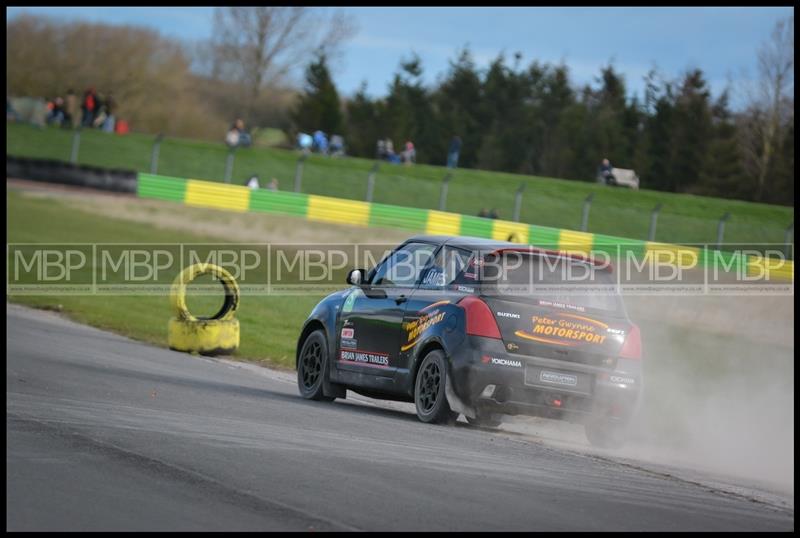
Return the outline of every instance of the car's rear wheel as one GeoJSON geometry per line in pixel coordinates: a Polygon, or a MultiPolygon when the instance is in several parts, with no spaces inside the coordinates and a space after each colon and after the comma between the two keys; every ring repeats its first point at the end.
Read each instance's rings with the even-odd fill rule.
{"type": "Polygon", "coordinates": [[[597,419],[586,423],[584,426],[586,436],[591,445],[599,448],[618,449],[623,447],[627,440],[628,427],[627,423],[602,419],[597,419]]]}
{"type": "Polygon", "coordinates": [[[328,354],[326,338],[322,330],[316,330],[308,336],[302,346],[297,365],[297,379],[299,391],[304,398],[314,400],[331,401],[335,398],[325,396],[323,392],[323,383],[324,377],[327,373],[328,354]]]}
{"type": "Polygon", "coordinates": [[[493,413],[479,412],[475,418],[465,416],[468,423],[473,426],[488,428],[498,428],[502,423],[502,416],[499,414],[493,413]]]}
{"type": "Polygon", "coordinates": [[[428,353],[423,360],[419,368],[416,379],[414,397],[418,418],[422,421],[428,423],[446,423],[453,422],[459,415],[451,410],[447,401],[445,390],[447,379],[447,365],[443,351],[435,350],[428,353]]]}

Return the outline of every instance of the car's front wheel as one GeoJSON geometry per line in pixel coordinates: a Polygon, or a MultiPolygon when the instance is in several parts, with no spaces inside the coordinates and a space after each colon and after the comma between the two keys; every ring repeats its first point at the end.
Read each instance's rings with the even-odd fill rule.
{"type": "Polygon", "coordinates": [[[445,390],[447,379],[447,364],[443,352],[435,349],[427,354],[420,365],[415,384],[414,398],[418,417],[421,421],[428,423],[447,423],[452,422],[457,418],[457,414],[451,410],[447,401],[445,390]]]}
{"type": "Polygon", "coordinates": [[[327,341],[322,330],[316,330],[309,335],[304,342],[297,362],[297,379],[299,392],[305,399],[331,401],[335,398],[325,396],[323,392],[323,382],[326,371],[328,359],[327,341]]]}

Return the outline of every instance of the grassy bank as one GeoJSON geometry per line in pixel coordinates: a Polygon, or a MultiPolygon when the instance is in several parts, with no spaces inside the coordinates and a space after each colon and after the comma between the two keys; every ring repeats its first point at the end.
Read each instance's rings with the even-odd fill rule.
{"type": "MultiPolygon", "coordinates": [[[[73,243],[77,242],[146,243],[220,243],[219,238],[199,235],[100,216],[70,208],[57,200],[29,197],[14,191],[7,190],[8,243],[73,243]]],[[[9,300],[31,306],[61,311],[77,321],[119,333],[143,341],[166,346],[166,323],[172,315],[166,296],[136,296],[48,295],[44,296],[9,296],[9,300]]],[[[238,358],[260,361],[283,367],[293,367],[294,346],[302,323],[320,296],[284,297],[243,296],[237,317],[240,321],[242,338],[238,358]]],[[[221,293],[216,296],[190,295],[189,307],[197,314],[210,313],[221,303],[221,293]]],[[[165,275],[165,281],[170,281],[175,275],[165,275]]]]}
{"type": "MultiPolygon", "coordinates": [[[[784,230],[793,220],[793,208],[644,190],[634,191],[604,187],[597,184],[486,171],[460,169],[455,171],[449,186],[447,211],[475,215],[483,208],[496,208],[501,218],[511,219],[515,192],[520,185],[525,185],[521,216],[523,222],[570,229],[579,228],[584,199],[594,193],[588,225],[589,232],[641,239],[647,238],[651,210],[659,203],[663,206],[658,220],[656,240],[675,243],[715,242],[718,220],[725,212],[732,215],[726,226],[725,241],[745,243],[781,243],[784,239],[784,230]]],[[[444,167],[419,165],[409,167],[382,163],[377,174],[373,201],[429,209],[438,209],[441,182],[447,172],[444,167]]],[[[354,199],[365,199],[367,178],[374,161],[354,158],[336,159],[312,156],[304,163],[302,192],[354,199]]],[[[224,176],[227,148],[222,144],[167,138],[159,149],[158,174],[221,181],[224,176]]],[[[149,171],[154,136],[133,134],[122,137],[91,130],[82,133],[78,161],[84,164],[149,171]]],[[[297,152],[268,148],[248,148],[237,151],[233,172],[233,182],[241,184],[254,172],[266,183],[275,176],[282,190],[292,190],[298,156],[297,152]]],[[[69,131],[7,123],[7,155],[69,160],[74,135],[69,131]]]]}

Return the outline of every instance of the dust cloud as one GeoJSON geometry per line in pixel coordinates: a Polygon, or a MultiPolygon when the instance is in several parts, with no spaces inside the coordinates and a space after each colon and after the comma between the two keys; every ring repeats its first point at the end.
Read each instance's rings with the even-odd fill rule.
{"type": "Polygon", "coordinates": [[[533,435],[545,441],[610,457],[664,466],[684,470],[684,476],[713,476],[725,481],[793,497],[794,479],[794,408],[793,297],[644,297],[626,298],[630,318],[641,327],[643,343],[644,391],[639,411],[631,426],[629,443],[622,450],[591,449],[579,425],[522,417],[508,417],[505,429],[533,435]]]}

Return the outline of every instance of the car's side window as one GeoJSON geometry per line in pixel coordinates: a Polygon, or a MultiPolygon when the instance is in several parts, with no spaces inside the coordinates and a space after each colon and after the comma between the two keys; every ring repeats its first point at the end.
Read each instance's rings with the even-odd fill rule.
{"type": "Polygon", "coordinates": [[[422,271],[430,261],[438,246],[426,243],[408,243],[395,251],[377,268],[370,282],[372,286],[391,287],[414,287],[419,278],[422,271]]]}
{"type": "Polygon", "coordinates": [[[470,251],[445,245],[436,254],[430,267],[426,268],[420,287],[428,289],[440,289],[455,283],[457,279],[464,271],[467,267],[472,255],[470,251]]]}

